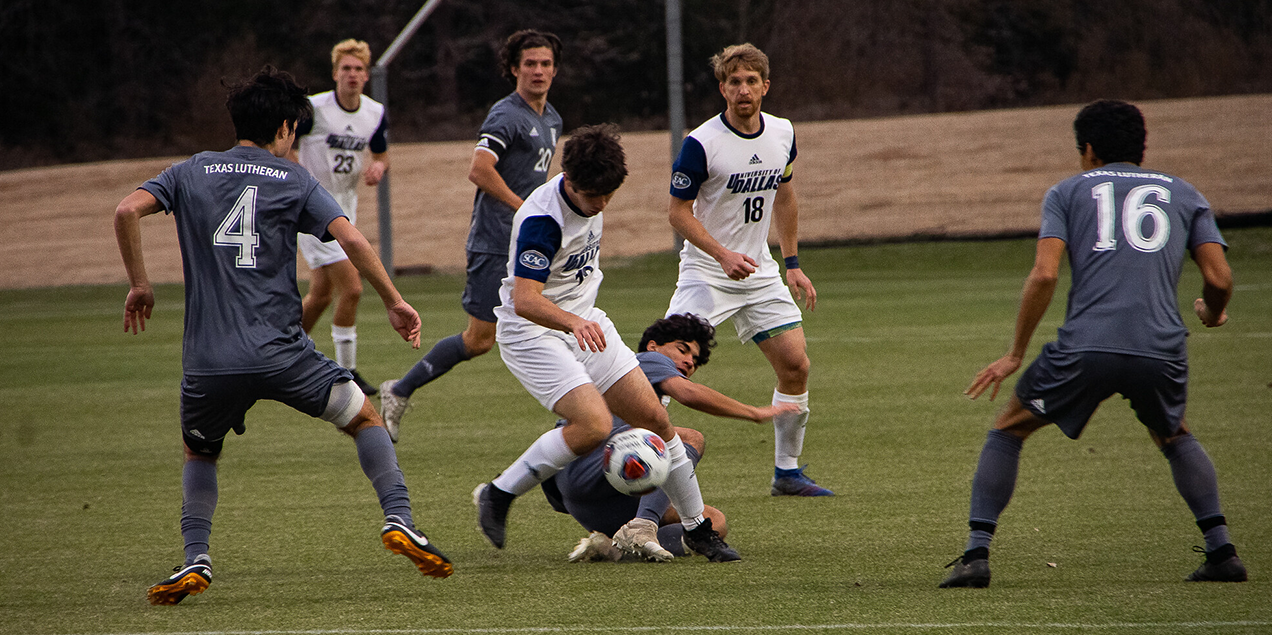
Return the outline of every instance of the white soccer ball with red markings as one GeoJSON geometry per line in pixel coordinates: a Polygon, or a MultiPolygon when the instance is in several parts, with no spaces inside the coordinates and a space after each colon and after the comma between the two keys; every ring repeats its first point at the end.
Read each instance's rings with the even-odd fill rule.
{"type": "Polygon", "coordinates": [[[603,458],[604,474],[608,482],[618,491],[631,496],[640,496],[651,492],[665,482],[670,468],[670,460],[665,443],[657,434],[643,429],[633,428],[613,435],[606,443],[603,458]]]}

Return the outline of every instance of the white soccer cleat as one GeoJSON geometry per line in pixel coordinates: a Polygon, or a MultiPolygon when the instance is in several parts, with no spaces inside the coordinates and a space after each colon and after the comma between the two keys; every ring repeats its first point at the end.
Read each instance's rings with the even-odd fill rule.
{"type": "Polygon", "coordinates": [[[593,531],[586,537],[580,540],[578,544],[570,553],[567,558],[569,562],[616,562],[621,559],[622,553],[613,543],[611,539],[601,532],[593,531]]]}
{"type": "Polygon", "coordinates": [[[658,525],[653,521],[642,518],[634,518],[618,530],[614,536],[614,545],[623,552],[651,562],[667,562],[673,560],[673,554],[661,546],[657,538],[658,525]]]}
{"type": "Polygon", "coordinates": [[[398,380],[387,380],[380,385],[379,390],[381,401],[381,416],[384,421],[386,429],[393,443],[398,442],[401,419],[410,405],[409,398],[400,397],[393,393],[392,389],[396,384],[398,380]]]}

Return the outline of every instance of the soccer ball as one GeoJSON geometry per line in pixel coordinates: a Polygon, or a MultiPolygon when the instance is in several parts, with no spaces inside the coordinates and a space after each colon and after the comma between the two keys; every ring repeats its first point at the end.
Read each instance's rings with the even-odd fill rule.
{"type": "Polygon", "coordinates": [[[665,483],[671,463],[664,441],[656,434],[648,430],[633,428],[614,435],[606,442],[603,460],[604,474],[608,482],[619,492],[633,496],[640,496],[648,493],[665,483]]]}

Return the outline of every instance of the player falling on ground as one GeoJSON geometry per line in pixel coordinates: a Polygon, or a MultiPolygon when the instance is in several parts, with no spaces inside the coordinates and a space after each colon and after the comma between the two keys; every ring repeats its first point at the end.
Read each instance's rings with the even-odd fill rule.
{"type": "Polygon", "coordinates": [[[309,173],[283,158],[292,146],[297,119],[310,115],[310,103],[290,75],[267,66],[250,80],[231,88],[228,103],[239,144],[226,152],[203,152],[170,167],[125,198],[115,210],[116,236],[130,282],[124,316],[125,332],[143,330],[155,304],[141,249],[140,218],[166,210],[176,218],[186,289],[181,418],[185,459],[182,476],[183,500],[181,523],[186,558],[175,574],[147,590],[151,604],[173,604],[205,590],[213,579],[208,545],[218,495],[217,462],[228,431],[243,434],[246,411],[259,399],[272,399],[327,421],[354,438],[360,465],[374,487],[386,518],[380,536],[387,549],[409,557],[426,576],[447,577],[453,569],[448,559],[414,528],[408,492],[390,440],[374,407],[353,382],[349,371],[322,355],[300,328],[301,306],[295,271],[297,230],[336,240],[384,301],[391,326],[405,339],[418,348],[420,324],[418,314],[398,293],[366,239],[354,227],[336,202],[309,173]]]}
{"type": "Polygon", "coordinates": [[[1070,439],[1077,439],[1099,404],[1116,393],[1126,398],[1169,463],[1176,487],[1194,515],[1205,541],[1206,561],[1185,579],[1192,581],[1245,581],[1247,573],[1230,542],[1213,464],[1184,421],[1187,378],[1186,328],[1178,312],[1177,291],[1185,251],[1190,251],[1203,276],[1202,296],[1193,305],[1205,327],[1223,326],[1233,284],[1222,239],[1207,201],[1189,184],[1178,178],[1141,167],[1146,135],[1143,116],[1133,104],[1105,99],[1087,105],[1078,114],[1073,124],[1083,172],[1052,187],[1045,195],[1035,263],[1026,281],[1010,352],[981,371],[965,393],[974,399],[992,385],[991,400],[1004,380],[1020,367],[1031,337],[1054,295],[1063,254],[1068,253],[1072,274],[1066,316],[1056,341],[1047,344],[1019,380],[1006,408],[998,415],[983,448],[973,480],[966,551],[940,587],[987,587],[991,581],[987,549],[1015,486],[1022,444],[1033,432],[1053,422],[1070,439]]]}
{"type": "Polygon", "coordinates": [[[706,317],[714,326],[731,317],[741,342],[754,341],[778,375],[772,404],[796,403],[801,411],[774,416],[775,468],[771,495],[828,496],[834,492],[818,485],[799,467],[808,416],[808,380],[810,364],[802,327],[802,315],[792,296],[803,299],[806,309],[815,309],[816,291],[798,263],[798,206],[791,175],[797,151],[792,123],[761,111],[761,102],[769,87],[767,55],[748,43],[725,48],[711,60],[721,93],[727,102],[725,111],[691,132],[673,166],[669,218],[672,226],[686,239],[680,256],[679,277],[667,314],[692,313],[706,317]],[[786,269],[785,285],[766,241],[771,222],[775,222],[786,269]]]}
{"type": "MultiPolygon", "coordinates": [[[[296,133],[298,151],[288,156],[310,171],[338,202],[351,222],[356,224],[359,180],[370,186],[378,184],[388,167],[387,124],[383,105],[361,94],[368,79],[371,54],[366,42],[349,39],[336,44],[331,53],[335,90],[309,96],[314,115],[299,123],[296,133]],[[372,160],[364,162],[368,149],[372,160]]],[[[337,296],[331,327],[337,363],[350,370],[358,387],[367,395],[375,395],[376,389],[357,372],[356,314],[363,289],[359,272],[336,241],[324,242],[307,233],[299,233],[298,245],[312,273],[308,291],[303,300],[302,326],[308,334],[331,302],[333,293],[337,296]]]]}
{"type": "Polygon", "coordinates": [[[514,92],[493,105],[483,124],[473,157],[468,179],[477,186],[467,246],[467,279],[461,302],[470,319],[464,332],[442,339],[400,379],[381,383],[382,414],[392,439],[397,442],[400,423],[414,391],[449,371],[456,364],[487,353],[496,343],[495,307],[499,305],[500,283],[506,273],[512,219],[526,196],[545,182],[563,121],[546,99],[560,61],[561,41],[553,34],[523,29],[509,37],[500,53],[500,67],[505,77],[515,85],[514,92]]]}
{"type": "Polygon", "coordinates": [[[665,440],[672,467],[663,488],[681,518],[688,546],[714,562],[738,560],[740,556],[723,541],[707,519],[693,466],[648,380],[640,370],[634,353],[623,343],[606,313],[594,305],[603,276],[598,262],[603,223],[602,212],[626,176],[625,156],[615,126],[580,127],[563,147],[562,173],[534,191],[514,217],[506,277],[502,280],[497,324],[501,358],[515,377],[544,406],[566,420],[565,425],[543,434],[512,464],[490,483],[483,483],[473,491],[481,532],[498,549],[505,544],[507,514],[513,500],[599,446],[609,435],[614,414],[633,426],[651,430],[665,440]]]}
{"type": "MultiPolygon", "coordinates": [[[[651,561],[669,561],[675,556],[692,555],[684,549],[684,528],[665,493],[659,490],[638,498],[620,493],[611,486],[604,475],[603,444],[542,483],[545,495],[556,510],[570,515],[591,532],[570,554],[569,561],[617,561],[624,553],[651,561]]],[[[708,363],[711,349],[715,344],[713,327],[704,319],[694,315],[677,314],[656,321],[642,335],[636,356],[641,370],[665,405],[673,399],[691,408],[710,414],[764,423],[780,412],[799,410],[796,404],[751,406],[737,401],[688,379],[702,366],[708,363]]],[[[695,468],[705,450],[705,438],[697,430],[675,427],[695,468]]],[[[721,511],[708,505],[703,512],[723,539],[727,535],[726,519],[721,511]]],[[[615,418],[611,435],[631,428],[620,419],[615,418]]]]}

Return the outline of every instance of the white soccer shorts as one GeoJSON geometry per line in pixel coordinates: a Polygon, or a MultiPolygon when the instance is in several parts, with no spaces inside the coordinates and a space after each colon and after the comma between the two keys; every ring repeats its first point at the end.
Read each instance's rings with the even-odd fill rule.
{"type": "Polygon", "coordinates": [[[603,394],[620,379],[639,365],[633,352],[622,340],[610,319],[600,309],[594,308],[584,317],[601,325],[606,343],[605,351],[594,353],[580,348],[574,335],[552,330],[533,339],[499,344],[500,356],[508,368],[534,398],[551,411],[559,399],[578,386],[591,383],[603,394]]]}
{"type": "Polygon", "coordinates": [[[768,282],[757,286],[744,280],[729,284],[711,283],[696,280],[678,281],[666,315],[693,313],[708,320],[714,327],[731,317],[739,340],[745,343],[761,332],[802,320],[802,315],[788,288],[780,278],[773,278],[768,282]]]}
{"type": "Polygon", "coordinates": [[[349,258],[337,241],[323,242],[308,233],[298,233],[298,246],[308,266],[311,271],[349,258]]]}

